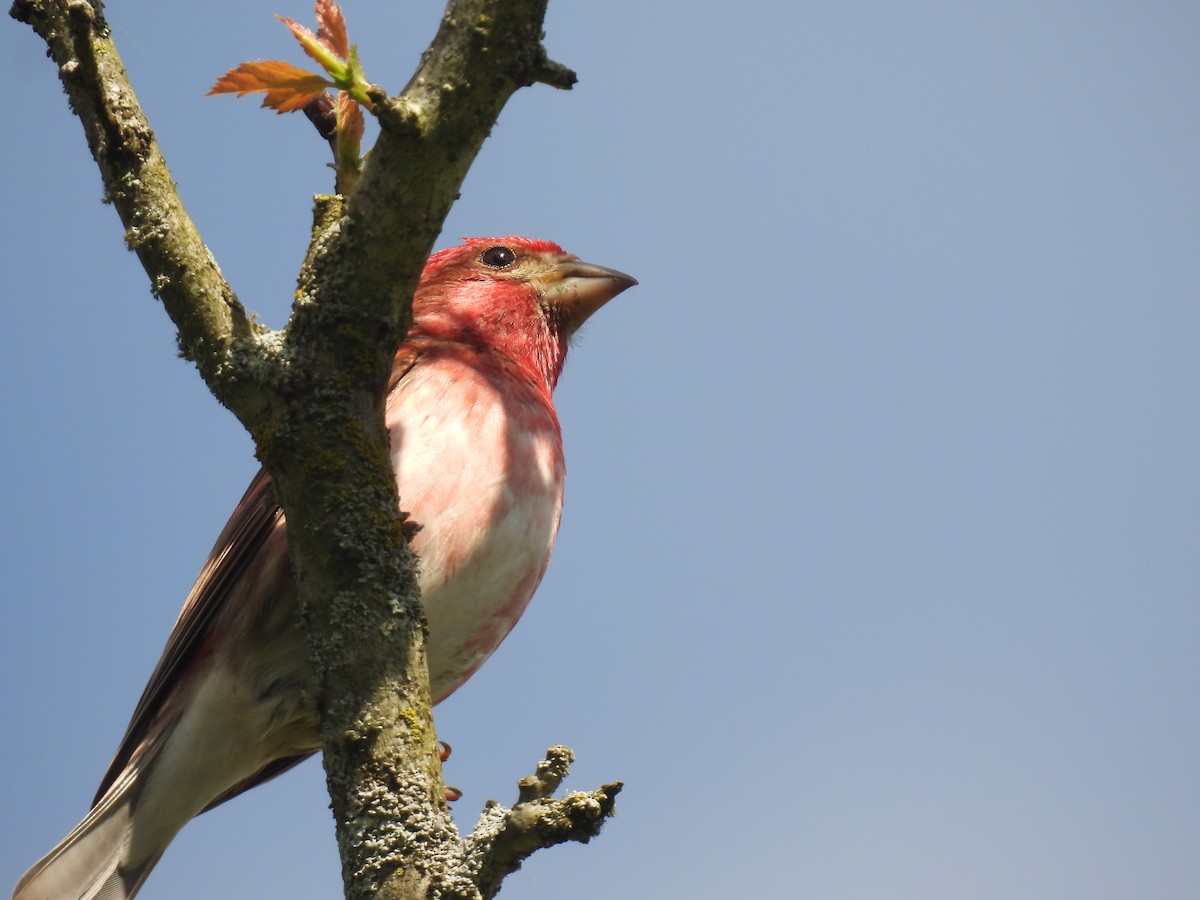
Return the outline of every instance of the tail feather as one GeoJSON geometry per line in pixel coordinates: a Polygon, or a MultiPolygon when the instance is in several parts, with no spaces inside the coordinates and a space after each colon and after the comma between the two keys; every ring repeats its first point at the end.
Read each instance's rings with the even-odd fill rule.
{"type": "Polygon", "coordinates": [[[132,832],[133,778],[126,778],[113,785],[105,796],[65,838],[23,876],[14,889],[13,900],[128,900],[132,898],[159,857],[140,860],[132,867],[127,865],[126,858],[132,832]]]}

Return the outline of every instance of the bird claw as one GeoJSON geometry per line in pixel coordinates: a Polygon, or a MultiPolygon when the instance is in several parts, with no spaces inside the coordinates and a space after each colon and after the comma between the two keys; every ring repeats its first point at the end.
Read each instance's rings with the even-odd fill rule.
{"type": "MultiPolygon", "coordinates": [[[[461,799],[463,793],[460,789],[446,785],[444,787],[444,795],[447,803],[451,803],[461,799]]],[[[452,747],[447,742],[438,740],[438,753],[439,759],[443,764],[448,760],[452,752],[452,747]]]]}

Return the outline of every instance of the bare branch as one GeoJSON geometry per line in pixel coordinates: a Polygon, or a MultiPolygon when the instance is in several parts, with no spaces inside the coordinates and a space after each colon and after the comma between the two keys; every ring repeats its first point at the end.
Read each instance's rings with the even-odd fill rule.
{"type": "Polygon", "coordinates": [[[16,0],[10,15],[30,25],[45,40],[73,108],[83,125],[88,145],[100,169],[106,197],[116,209],[126,230],[126,241],[149,275],[152,289],[176,324],[181,353],[196,364],[216,396],[242,417],[255,414],[260,399],[242,373],[235,373],[229,365],[235,354],[246,363],[262,364],[266,356],[256,339],[257,332],[205,246],[179,198],[151,128],[142,113],[104,19],[102,6],[78,0],[16,0]]]}
{"type": "Polygon", "coordinates": [[[570,749],[562,745],[555,745],[548,750],[545,758],[538,763],[534,774],[523,778],[518,783],[519,793],[517,805],[528,803],[552,796],[569,772],[570,765],[574,762],[574,754],[570,749]]]}
{"type": "Polygon", "coordinates": [[[369,93],[382,130],[342,216],[330,220],[318,236],[287,331],[285,357],[297,357],[301,347],[313,366],[306,371],[322,403],[306,402],[283,432],[258,439],[260,455],[275,474],[290,521],[327,522],[330,508],[348,512],[353,540],[329,540],[328,525],[319,533],[300,528],[290,539],[320,685],[325,765],[336,817],[348,896],[364,895],[390,859],[407,859],[405,894],[424,871],[448,897],[452,888],[414,857],[414,848],[425,848],[446,859],[462,853],[447,814],[430,709],[422,639],[406,640],[420,622],[414,584],[406,567],[394,568],[395,560],[407,560],[382,425],[382,406],[393,350],[407,328],[410,298],[433,243],[474,158],[508,98],[520,87],[543,79],[566,86],[574,77],[548,60],[540,41],[547,0],[459,0],[450,3],[434,40],[402,96],[391,98],[377,88],[369,93]],[[360,841],[356,822],[384,818],[381,796],[391,804],[392,820],[404,822],[373,842],[360,841]],[[431,806],[428,816],[405,815],[400,779],[421,779],[419,792],[431,806]],[[344,462],[335,467],[313,465],[318,458],[298,451],[314,441],[344,462]],[[365,718],[375,729],[369,742],[358,740],[365,718]],[[362,600],[353,603],[345,585],[354,583],[362,600]],[[384,497],[391,499],[391,515],[381,514],[384,497]],[[332,551],[340,566],[325,564],[332,551]]]}
{"type": "Polygon", "coordinates": [[[544,760],[538,764],[536,774],[519,780],[520,799],[510,810],[493,801],[488,803],[467,842],[466,866],[482,897],[487,900],[497,893],[505,877],[520,868],[522,862],[537,850],[568,841],[586,843],[599,834],[604,822],[615,813],[615,798],[622,788],[621,782],[610,783],[588,793],[575,792],[558,799],[550,796],[566,776],[574,756],[569,748],[559,745],[550,748],[544,760]]]}

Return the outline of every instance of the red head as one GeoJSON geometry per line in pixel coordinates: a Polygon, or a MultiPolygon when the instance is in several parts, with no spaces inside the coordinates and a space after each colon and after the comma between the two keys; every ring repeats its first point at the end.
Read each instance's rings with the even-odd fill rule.
{"type": "Polygon", "coordinates": [[[500,238],[465,238],[463,245],[435,253],[428,261],[414,299],[411,337],[430,337],[489,348],[534,371],[552,388],[561,371],[569,338],[588,317],[612,297],[638,282],[621,272],[586,263],[551,242],[512,236],[500,238]]]}

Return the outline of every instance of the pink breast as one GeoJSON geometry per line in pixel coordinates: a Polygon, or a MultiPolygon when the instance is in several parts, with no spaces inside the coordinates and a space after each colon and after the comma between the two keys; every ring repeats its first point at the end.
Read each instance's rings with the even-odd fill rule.
{"type": "Polygon", "coordinates": [[[486,366],[487,360],[462,349],[433,359],[423,357],[389,399],[388,420],[401,506],[421,528],[411,544],[418,557],[421,590],[429,626],[428,654],[434,702],[448,696],[488,658],[519,619],[545,571],[558,527],[565,469],[557,420],[547,398],[521,380],[486,366]]]}

